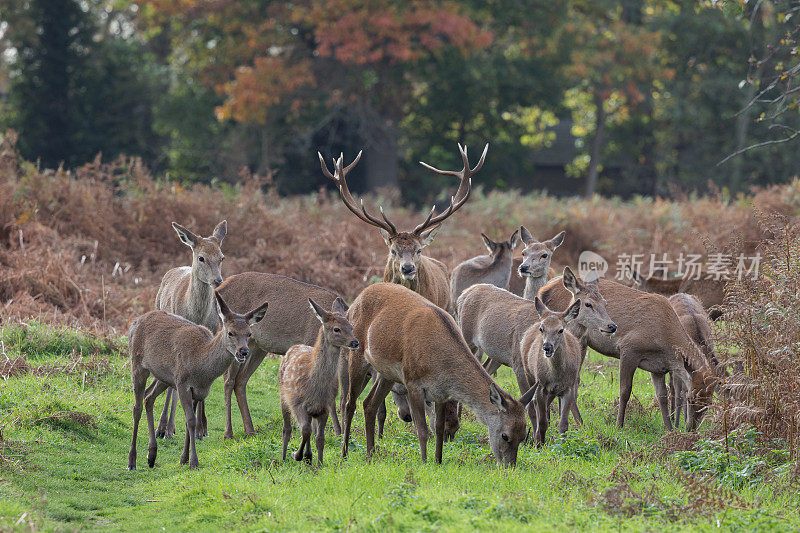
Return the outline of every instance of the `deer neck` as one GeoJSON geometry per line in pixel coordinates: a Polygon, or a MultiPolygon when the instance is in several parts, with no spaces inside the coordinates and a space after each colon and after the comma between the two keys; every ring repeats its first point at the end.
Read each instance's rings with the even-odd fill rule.
{"type": "Polygon", "coordinates": [[[385,282],[393,283],[401,285],[417,293],[420,293],[420,279],[423,274],[424,270],[422,262],[417,266],[417,275],[412,279],[408,280],[403,278],[394,267],[394,264],[390,256],[389,257],[385,268],[383,280],[385,282]]]}
{"type": "Polygon", "coordinates": [[[539,277],[535,277],[531,276],[526,278],[525,288],[524,290],[523,297],[528,300],[534,300],[541,288],[546,284],[549,268],[545,270],[543,275],[539,277]]]}
{"type": "Polygon", "coordinates": [[[234,360],[234,356],[228,350],[225,345],[225,338],[224,333],[221,329],[208,343],[205,347],[204,354],[200,357],[201,365],[201,369],[197,372],[193,372],[193,376],[200,381],[207,382],[208,387],[226,371],[234,360]]]}
{"type": "Polygon", "coordinates": [[[464,375],[458,376],[462,379],[453,379],[451,382],[451,389],[449,393],[452,399],[464,404],[472,410],[480,422],[488,427],[492,414],[498,413],[498,408],[490,400],[490,388],[492,380],[488,374],[473,357],[476,366],[474,374],[467,379],[463,379],[464,375]]]}
{"type": "Polygon", "coordinates": [[[195,270],[196,269],[192,269],[190,279],[188,293],[188,306],[191,311],[192,321],[199,324],[204,325],[203,322],[208,315],[210,310],[214,304],[214,293],[211,285],[200,280],[195,270]]]}
{"type": "Polygon", "coordinates": [[[335,375],[340,354],[340,348],[330,344],[323,339],[323,328],[320,328],[313,352],[314,362],[310,375],[310,381],[314,383],[325,383],[331,380],[331,376],[335,375]]]}

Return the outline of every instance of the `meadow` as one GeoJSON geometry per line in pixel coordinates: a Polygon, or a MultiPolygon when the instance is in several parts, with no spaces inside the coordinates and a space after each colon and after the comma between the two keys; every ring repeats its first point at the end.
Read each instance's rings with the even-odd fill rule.
{"type": "MultiPolygon", "coordinates": [[[[372,460],[366,459],[361,412],[357,413],[351,454],[345,461],[339,456],[340,441],[328,430],[325,467],[280,460],[280,413],[277,390],[277,359],[267,359],[251,381],[249,397],[258,435],[246,438],[241,434],[241,419],[235,414],[236,439],[222,441],[224,419],[221,382],[216,384],[207,403],[210,435],[198,447],[201,466],[196,472],[178,464],[183,434],[180,414],[176,439],[160,442],[156,468],[146,468],[146,436],[140,433],[139,469],[130,473],[126,469],[132,422],[129,366],[124,339],[95,337],[73,329],[57,329],[35,322],[5,327],[0,337],[5,355],[0,392],[0,530],[332,530],[347,531],[501,529],[510,531],[564,527],[573,530],[679,531],[684,530],[784,531],[800,528],[800,499],[787,452],[756,453],[761,440],[754,430],[730,433],[727,447],[707,422],[698,434],[664,433],[647,373],[639,371],[625,429],[615,428],[614,401],[618,393],[616,361],[592,353],[584,367],[579,401],[587,424],[561,437],[551,430],[545,448],[522,445],[516,469],[499,468],[490,454],[485,429],[467,412],[454,442],[445,445],[444,464],[421,464],[415,434],[394,413],[391,402],[386,434],[372,460]]],[[[511,372],[504,368],[497,381],[508,390],[516,390],[511,372]]],[[[290,446],[300,443],[296,431],[290,446]]]]}

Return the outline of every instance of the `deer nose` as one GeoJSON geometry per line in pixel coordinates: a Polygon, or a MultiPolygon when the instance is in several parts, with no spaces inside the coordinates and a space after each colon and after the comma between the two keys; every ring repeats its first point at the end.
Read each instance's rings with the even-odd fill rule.
{"type": "Polygon", "coordinates": [[[526,273],[530,271],[530,266],[526,264],[521,264],[518,269],[520,273],[526,273]]]}
{"type": "Polygon", "coordinates": [[[415,269],[414,265],[406,264],[404,264],[401,268],[401,272],[404,274],[409,274],[414,273],[415,269]]]}
{"type": "Polygon", "coordinates": [[[542,347],[542,348],[546,355],[548,355],[552,354],[553,350],[553,345],[550,343],[544,343],[542,347]]]}
{"type": "Polygon", "coordinates": [[[249,349],[247,348],[240,348],[238,351],[241,356],[245,357],[249,355],[249,349]]]}
{"type": "Polygon", "coordinates": [[[612,323],[607,325],[607,329],[613,334],[617,330],[617,326],[614,324],[612,323]]]}
{"type": "Polygon", "coordinates": [[[352,340],[354,341],[350,342],[349,347],[354,350],[359,348],[360,344],[359,344],[358,340],[352,340]]]}

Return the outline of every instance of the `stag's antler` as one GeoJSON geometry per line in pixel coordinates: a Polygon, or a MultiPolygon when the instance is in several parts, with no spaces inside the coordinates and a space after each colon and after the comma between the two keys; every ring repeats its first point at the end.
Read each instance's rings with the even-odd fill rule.
{"type": "Polygon", "coordinates": [[[381,206],[380,211],[383,220],[379,219],[367,212],[362,198],[360,205],[360,209],[350,192],[346,180],[346,176],[358,162],[362,154],[360,150],[354,161],[346,167],[343,167],[343,154],[337,159],[333,159],[334,167],[334,174],[331,174],[326,165],[323,156],[318,152],[322,173],[338,187],[341,198],[346,207],[360,219],[365,222],[386,231],[391,235],[397,235],[397,229],[384,213],[381,206]]]}
{"type": "Polygon", "coordinates": [[[462,158],[464,166],[461,171],[456,171],[440,170],[424,162],[420,161],[421,165],[439,174],[455,176],[460,179],[460,184],[455,196],[451,197],[449,207],[444,211],[434,217],[436,206],[434,205],[425,221],[413,230],[414,235],[419,235],[427,229],[441,223],[461,207],[467,200],[471,192],[471,182],[472,176],[480,170],[484,163],[486,155],[488,151],[488,142],[476,167],[470,169],[466,146],[458,145],[462,158]]]}

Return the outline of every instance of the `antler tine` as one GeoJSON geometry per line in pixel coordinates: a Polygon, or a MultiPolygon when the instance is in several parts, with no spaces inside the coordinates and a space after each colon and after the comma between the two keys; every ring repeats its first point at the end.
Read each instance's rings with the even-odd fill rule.
{"type": "Polygon", "coordinates": [[[480,159],[475,168],[470,168],[466,145],[458,144],[459,151],[462,157],[464,168],[460,171],[442,171],[423,162],[419,162],[427,168],[441,174],[450,175],[459,177],[460,181],[459,187],[455,195],[450,197],[450,204],[447,209],[438,215],[433,216],[433,210],[424,222],[415,228],[414,233],[418,234],[430,227],[441,223],[461,207],[466,202],[470,195],[471,191],[471,184],[472,176],[483,167],[488,150],[488,143],[486,144],[480,159]]]}
{"type": "Polygon", "coordinates": [[[330,173],[322,155],[318,152],[323,174],[332,181],[337,187],[340,193],[340,197],[347,208],[361,220],[369,224],[389,232],[396,235],[396,230],[393,224],[384,216],[385,222],[368,213],[365,207],[362,198],[360,207],[356,202],[349,190],[346,180],[346,176],[354,167],[360,159],[362,151],[359,152],[355,159],[346,167],[344,167],[343,161],[343,154],[340,154],[339,158],[334,160],[334,174],[330,173]]]}
{"type": "Polygon", "coordinates": [[[389,225],[391,229],[391,233],[393,234],[397,233],[395,225],[391,222],[384,212],[383,207],[379,206],[380,213],[384,221],[389,225]]]}

